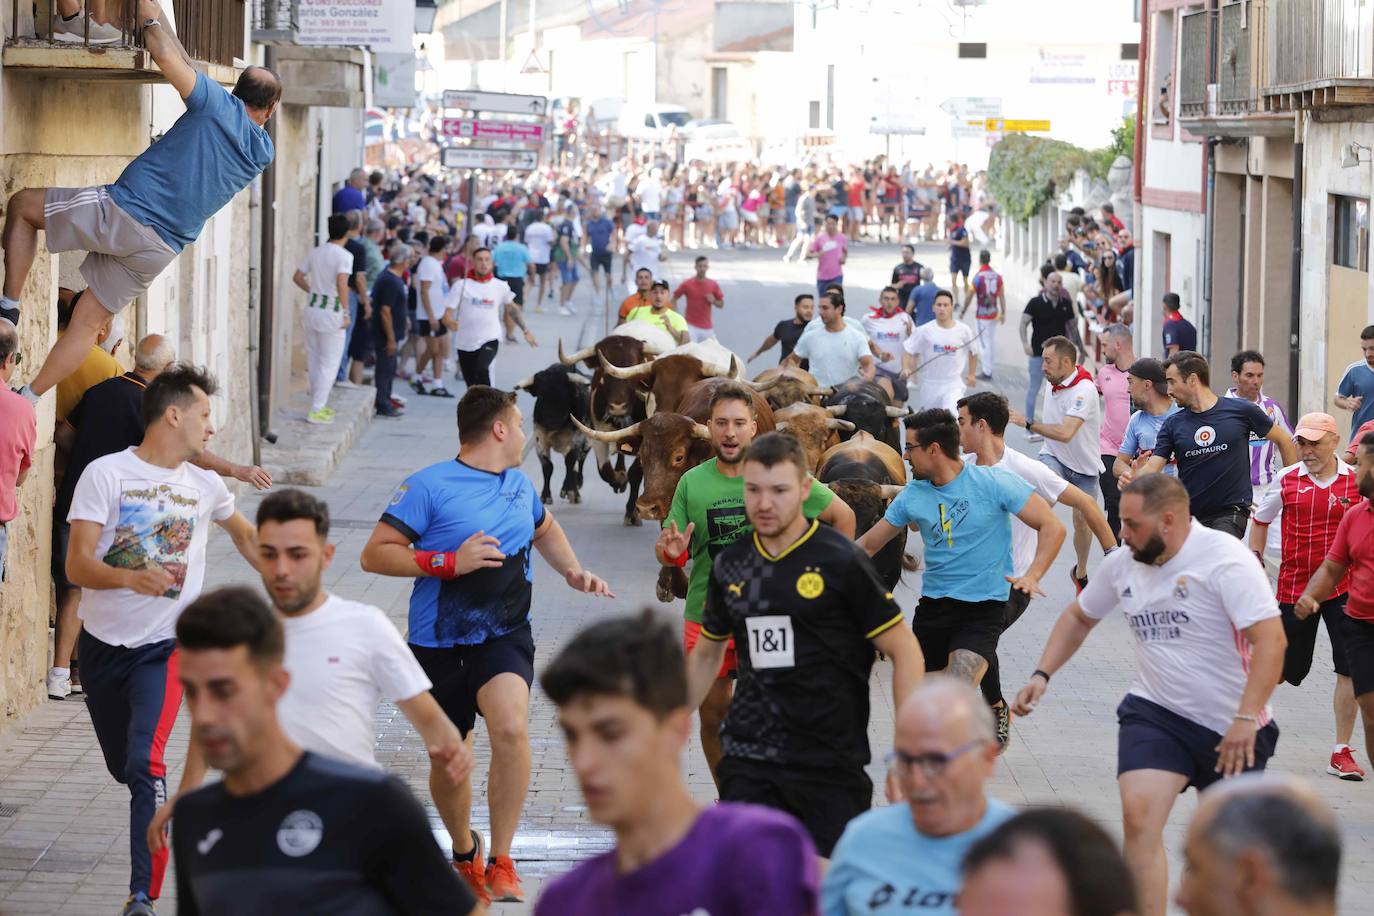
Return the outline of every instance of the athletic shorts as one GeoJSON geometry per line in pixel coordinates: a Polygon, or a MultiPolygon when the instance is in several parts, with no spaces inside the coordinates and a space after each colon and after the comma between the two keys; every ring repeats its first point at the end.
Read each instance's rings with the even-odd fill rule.
{"type": "Polygon", "coordinates": [[[998,640],[1005,627],[1007,599],[970,602],[948,597],[922,597],[914,612],[912,626],[925,658],[926,672],[946,669],[949,654],[959,649],[971,651],[990,663],[995,657],[998,640]]]}
{"type": "Polygon", "coordinates": [[[589,260],[590,270],[593,274],[599,269],[603,271],[608,275],[612,272],[613,255],[610,250],[598,252],[594,251],[589,254],[589,260]]]}
{"type": "Polygon", "coordinates": [[[1352,617],[1347,614],[1343,621],[1343,631],[1345,655],[1356,697],[1374,691],[1374,623],[1352,617]]]}
{"type": "Polygon", "coordinates": [[[1293,603],[1280,602],[1281,618],[1287,640],[1283,669],[1280,680],[1298,687],[1310,671],[1320,622],[1324,621],[1332,649],[1333,667],[1337,675],[1350,677],[1345,646],[1345,609],[1348,595],[1343,594],[1326,600],[1319,605],[1319,612],[1301,620],[1295,616],[1293,603]]]}
{"type": "Polygon", "coordinates": [[[579,275],[576,263],[567,261],[559,261],[557,264],[562,283],[571,284],[578,282],[579,275]]]}
{"type": "Polygon", "coordinates": [[[65,564],[68,548],[70,529],[70,524],[63,518],[54,517],[52,528],[51,572],[58,593],[76,588],[66,577],[65,564]]]}
{"type": "Polygon", "coordinates": [[[435,322],[435,327],[431,329],[431,322],[427,319],[420,319],[417,323],[417,336],[424,338],[428,337],[443,338],[447,333],[448,329],[441,321],[435,322]]]}
{"type": "Polygon", "coordinates": [[[829,858],[845,827],[851,820],[871,808],[873,788],[872,782],[862,768],[815,768],[764,762],[727,755],[721,761],[717,769],[721,801],[758,804],[788,813],[797,819],[811,836],[818,855],[829,858]]]}
{"type": "Polygon", "coordinates": [[[520,276],[516,277],[500,277],[509,287],[514,296],[514,303],[518,305],[523,305],[523,299],[524,287],[526,280],[526,276],[520,276]]]}
{"type": "Polygon", "coordinates": [[[474,728],[476,715],[481,713],[477,699],[478,690],[498,675],[512,673],[519,675],[528,685],[532,685],[534,673],[534,644],[530,625],[527,621],[523,626],[507,634],[477,645],[461,645],[440,648],[408,645],[433,685],[430,692],[440,707],[465,737],[474,728]]]}
{"type": "MultiPolygon", "coordinates": [[[[1118,707],[1118,778],[1124,773],[1135,770],[1152,769],[1176,773],[1188,777],[1188,784],[1201,791],[1223,778],[1215,769],[1219,756],[1216,750],[1223,736],[1164,707],[1138,696],[1128,694],[1118,707]]],[[[1271,721],[1257,731],[1254,750],[1255,764],[1247,770],[1262,770],[1275,751],[1280,729],[1271,721]]]]}
{"type": "MultiPolygon", "coordinates": [[[[721,668],[717,675],[718,679],[735,678],[737,671],[737,653],[733,637],[728,640],[723,663],[721,668]]],[[[688,620],[684,620],[684,648],[685,654],[689,654],[698,641],[702,627],[701,623],[688,620]]]]}
{"type": "Polygon", "coordinates": [[[46,243],[50,252],[83,251],[88,252],[79,269],[92,294],[111,314],[118,314],[134,299],[143,294],[177,254],[153,229],[140,223],[114,203],[104,187],[47,188],[44,200],[46,243]]]}
{"type": "Polygon", "coordinates": [[[879,366],[875,369],[878,377],[888,379],[892,386],[894,399],[899,402],[905,403],[909,398],[909,390],[906,380],[902,379],[899,374],[879,366]]]}
{"type": "Polygon", "coordinates": [[[1042,452],[1037,456],[1039,460],[1053,471],[1062,479],[1095,499],[1098,494],[1098,489],[1100,484],[1099,477],[1095,474],[1083,473],[1069,468],[1052,455],[1042,452]]]}
{"type": "Polygon", "coordinates": [[[718,218],[718,227],[722,230],[733,230],[739,228],[739,212],[733,209],[727,209],[720,212],[718,218]]]}
{"type": "Polygon", "coordinates": [[[848,215],[850,219],[855,220],[862,221],[865,214],[864,208],[860,206],[852,206],[848,208],[848,215]]]}
{"type": "Polygon", "coordinates": [[[950,271],[952,275],[957,275],[962,274],[967,278],[970,272],[971,266],[971,261],[967,260],[951,258],[950,265],[950,271]]]}
{"type": "Polygon", "coordinates": [[[536,276],[543,276],[547,274],[549,269],[550,264],[546,262],[541,264],[537,263],[534,266],[536,276]]]}

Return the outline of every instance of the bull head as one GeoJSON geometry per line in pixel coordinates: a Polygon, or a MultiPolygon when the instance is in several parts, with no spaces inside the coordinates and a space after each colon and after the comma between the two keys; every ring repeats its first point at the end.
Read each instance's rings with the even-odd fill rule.
{"type": "Polygon", "coordinates": [[[640,380],[654,371],[652,362],[641,363],[635,366],[622,368],[614,365],[607,360],[603,354],[599,356],[602,369],[606,374],[614,378],[625,380],[640,380]]]}

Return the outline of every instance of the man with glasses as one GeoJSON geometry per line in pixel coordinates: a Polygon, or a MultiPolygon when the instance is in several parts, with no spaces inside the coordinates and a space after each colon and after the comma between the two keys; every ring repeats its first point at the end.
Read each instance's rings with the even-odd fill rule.
{"type": "Polygon", "coordinates": [[[4,577],[8,538],[8,525],[18,514],[17,489],[24,481],[29,471],[36,442],[36,416],[34,408],[28,399],[10,390],[11,381],[22,358],[18,350],[18,331],[12,323],[0,322],[0,383],[0,442],[0,582],[4,577]]]}
{"type": "Polygon", "coordinates": [[[888,756],[888,799],[895,803],[863,814],[849,824],[836,847],[822,887],[822,916],[854,916],[873,913],[953,914],[962,883],[961,863],[969,847],[1013,815],[1010,807],[985,795],[985,785],[993,771],[998,751],[992,714],[974,687],[950,677],[934,676],[922,683],[898,708],[893,750],[888,756]]]}

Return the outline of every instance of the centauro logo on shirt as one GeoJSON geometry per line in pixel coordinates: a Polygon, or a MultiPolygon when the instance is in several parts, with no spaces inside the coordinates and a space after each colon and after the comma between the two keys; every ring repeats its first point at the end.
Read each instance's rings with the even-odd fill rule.
{"type": "Polygon", "coordinates": [[[1215,439],[1215,429],[1209,425],[1205,425],[1198,428],[1194,435],[1194,440],[1197,445],[1205,447],[1212,445],[1215,439]]]}
{"type": "Polygon", "coordinates": [[[1229,447],[1228,443],[1217,443],[1216,438],[1216,431],[1211,425],[1203,425],[1196,430],[1193,437],[1199,448],[1182,452],[1182,457],[1192,458],[1204,455],[1225,452],[1229,447]]]}

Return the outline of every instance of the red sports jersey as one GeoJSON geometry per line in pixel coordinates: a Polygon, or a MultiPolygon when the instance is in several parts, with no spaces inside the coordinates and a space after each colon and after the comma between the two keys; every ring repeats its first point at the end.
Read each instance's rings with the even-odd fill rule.
{"type": "MultiPolygon", "coordinates": [[[[1338,474],[1326,487],[1319,485],[1301,462],[1283,469],[1270,486],[1255,513],[1255,521],[1270,523],[1281,508],[1282,559],[1277,586],[1277,600],[1286,603],[1295,602],[1330,550],[1342,519],[1348,511],[1365,501],[1358,491],[1354,469],[1338,461],[1338,474]]],[[[1332,595],[1345,594],[1349,587],[1350,576],[1348,572],[1332,595]]]]}

